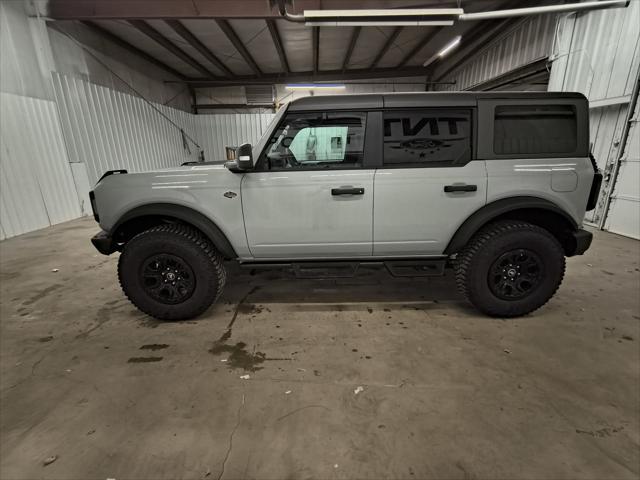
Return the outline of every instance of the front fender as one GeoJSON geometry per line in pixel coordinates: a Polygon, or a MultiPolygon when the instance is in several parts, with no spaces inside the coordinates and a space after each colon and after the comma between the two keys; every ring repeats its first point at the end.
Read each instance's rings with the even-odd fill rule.
{"type": "Polygon", "coordinates": [[[183,222],[191,225],[201,231],[215,246],[225,258],[230,259],[238,258],[238,256],[233,246],[223,231],[211,220],[201,213],[191,208],[175,204],[161,203],[155,203],[136,207],[124,214],[113,226],[108,233],[113,238],[117,238],[117,232],[124,224],[137,218],[153,216],[174,218],[183,222]]]}

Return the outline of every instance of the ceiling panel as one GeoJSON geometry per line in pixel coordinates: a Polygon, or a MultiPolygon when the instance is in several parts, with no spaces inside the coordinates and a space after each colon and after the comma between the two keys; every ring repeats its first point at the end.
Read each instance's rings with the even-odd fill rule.
{"type": "Polygon", "coordinates": [[[380,68],[397,66],[400,62],[424,37],[427,33],[433,31],[434,27],[404,27],[385,55],[381,59],[377,66],[380,68]]]}
{"type": "Polygon", "coordinates": [[[198,62],[214,74],[220,76],[225,76],[224,72],[218,69],[193,47],[162,20],[147,20],[147,23],[160,32],[165,37],[198,62]]]}
{"type": "Polygon", "coordinates": [[[266,73],[279,73],[282,69],[276,49],[265,21],[260,19],[249,19],[247,20],[230,20],[229,22],[233,29],[262,71],[266,73]]]}
{"type": "Polygon", "coordinates": [[[285,21],[278,21],[278,27],[282,40],[284,49],[288,59],[292,72],[305,72],[313,70],[312,39],[312,29],[301,24],[285,21]]]}
{"type": "Polygon", "coordinates": [[[361,31],[354,49],[348,68],[355,69],[368,68],[393,31],[394,27],[363,27],[361,31]]]}
{"type": "Polygon", "coordinates": [[[319,42],[319,70],[334,70],[341,69],[354,28],[350,27],[320,27],[319,42]]]}
{"type": "Polygon", "coordinates": [[[158,60],[167,65],[182,73],[186,76],[195,77],[200,77],[201,73],[197,71],[192,67],[181,60],[162,46],[135,28],[124,20],[105,20],[101,21],[95,21],[96,24],[134,46],[144,51],[158,60]]]}
{"type": "Polygon", "coordinates": [[[252,75],[253,72],[226,36],[220,29],[214,20],[206,19],[186,20],[184,19],[180,22],[187,28],[213,53],[229,68],[237,75],[252,75]]]}

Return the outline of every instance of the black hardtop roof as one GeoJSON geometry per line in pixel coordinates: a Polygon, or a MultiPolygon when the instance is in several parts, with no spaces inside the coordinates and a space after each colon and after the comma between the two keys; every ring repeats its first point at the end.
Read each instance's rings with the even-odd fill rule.
{"type": "Polygon", "coordinates": [[[586,97],[582,93],[572,92],[414,92],[404,93],[365,94],[337,95],[312,96],[300,98],[289,103],[289,110],[294,111],[317,110],[336,110],[370,108],[402,108],[436,106],[450,107],[461,106],[475,106],[478,99],[513,99],[517,100],[534,99],[580,99],[586,101],[586,97]]]}

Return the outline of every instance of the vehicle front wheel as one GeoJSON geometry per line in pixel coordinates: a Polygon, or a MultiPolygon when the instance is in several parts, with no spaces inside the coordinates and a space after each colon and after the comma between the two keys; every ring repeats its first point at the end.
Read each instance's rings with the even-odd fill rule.
{"type": "Polygon", "coordinates": [[[543,306],[554,294],[561,284],[565,270],[565,261],[563,249],[557,239],[548,231],[535,225],[520,221],[510,221],[506,220],[493,223],[483,229],[471,239],[469,243],[456,259],[456,279],[459,291],[479,310],[491,316],[502,317],[514,317],[527,314],[543,306]]]}
{"type": "Polygon", "coordinates": [[[146,314],[161,320],[182,320],[192,318],[202,314],[219,296],[227,279],[222,257],[207,238],[193,228],[180,224],[163,224],[142,232],[127,242],[119,259],[118,268],[119,281],[125,294],[136,307],[146,314]]]}

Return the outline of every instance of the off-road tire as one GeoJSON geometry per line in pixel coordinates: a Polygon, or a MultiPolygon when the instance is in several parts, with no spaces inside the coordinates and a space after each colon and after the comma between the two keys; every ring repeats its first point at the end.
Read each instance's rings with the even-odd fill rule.
{"type": "Polygon", "coordinates": [[[127,242],[118,262],[118,278],[124,293],[135,306],[144,313],[161,320],[184,320],[196,317],[206,311],[222,292],[226,279],[226,274],[222,257],[209,240],[196,230],[188,226],[180,224],[164,224],[143,231],[127,242]],[[154,256],[167,256],[181,260],[191,272],[194,282],[190,289],[191,294],[179,303],[167,304],[150,295],[145,287],[142,272],[145,262],[154,256]]]}
{"type": "Polygon", "coordinates": [[[539,308],[548,302],[560,286],[565,272],[565,261],[563,249],[557,239],[545,229],[522,221],[506,220],[489,224],[473,237],[456,258],[455,271],[458,290],[480,311],[493,317],[513,317],[525,315],[539,308]],[[540,260],[541,268],[538,283],[523,298],[513,299],[505,299],[496,294],[495,287],[490,286],[492,268],[506,252],[516,251],[522,249],[532,253],[540,260]]]}

